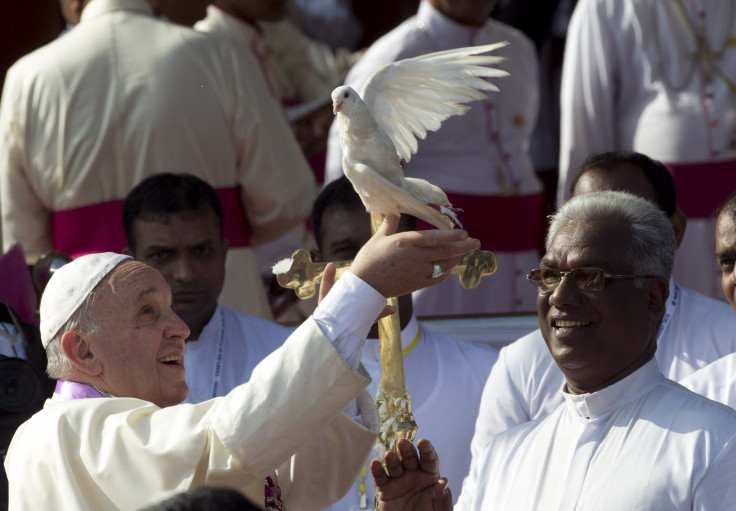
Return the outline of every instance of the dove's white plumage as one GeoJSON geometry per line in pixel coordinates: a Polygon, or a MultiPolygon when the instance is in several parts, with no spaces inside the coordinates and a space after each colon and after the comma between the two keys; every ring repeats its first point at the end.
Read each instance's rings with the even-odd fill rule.
{"type": "Polygon", "coordinates": [[[343,171],[352,183],[368,211],[386,215],[404,213],[413,215],[439,228],[451,229],[457,220],[446,196],[440,188],[424,180],[404,177],[402,164],[408,162],[417,149],[417,137],[424,139],[428,131],[436,131],[448,117],[463,114],[471,108],[466,103],[487,98],[484,91],[499,90],[485,78],[507,76],[507,72],[487,66],[500,62],[504,58],[482,54],[500,48],[508,43],[495,44],[456,49],[424,55],[386,65],[376,72],[364,86],[360,97],[350,86],[337,87],[332,93],[333,109],[337,116],[343,159],[343,171]],[[440,205],[440,213],[426,203],[440,205]]]}

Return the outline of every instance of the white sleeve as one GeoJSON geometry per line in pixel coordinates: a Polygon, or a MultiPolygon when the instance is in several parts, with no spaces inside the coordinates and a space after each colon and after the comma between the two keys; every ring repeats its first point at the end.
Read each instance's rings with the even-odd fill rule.
{"type": "Polygon", "coordinates": [[[342,276],[336,283],[322,302],[313,313],[313,318],[324,334],[333,344],[339,353],[353,369],[357,369],[360,363],[363,345],[370,329],[381,311],[386,304],[386,298],[364,281],[348,270],[342,276]]]}

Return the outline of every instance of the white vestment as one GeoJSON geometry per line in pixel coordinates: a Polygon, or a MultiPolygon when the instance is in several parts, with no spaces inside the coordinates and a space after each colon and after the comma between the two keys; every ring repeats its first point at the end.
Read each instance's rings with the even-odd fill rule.
{"type": "MultiPolygon", "coordinates": [[[[497,363],[492,370],[484,389],[472,445],[473,456],[478,456],[483,445],[487,444],[491,437],[509,428],[547,415],[563,401],[561,390],[565,383],[565,378],[549,352],[539,329],[502,349],[497,363]]],[[[671,279],[670,290],[655,357],[664,374],[672,380],[679,381],[725,355],[736,351],[736,315],[729,305],[676,285],[671,279]]]]}
{"type": "Polygon", "coordinates": [[[362,416],[365,427],[339,412],[353,401],[369,381],[367,373],[358,367],[362,342],[386,300],[365,283],[347,271],[312,316],[284,344],[256,367],[249,382],[235,388],[228,395],[196,404],[184,404],[161,409],[151,403],[133,398],[93,398],[69,400],[57,396],[47,401],[45,407],[17,430],[8,452],[5,465],[9,476],[10,510],[68,510],[137,509],[180,492],[204,485],[225,486],[239,489],[255,502],[263,504],[264,477],[276,470],[285,504],[294,510],[318,510],[336,501],[349,489],[374,443],[377,414],[369,399],[362,416]]]}
{"type": "Polygon", "coordinates": [[[198,403],[219,396],[223,396],[239,385],[249,380],[254,369],[263,359],[280,346],[292,332],[291,329],[270,321],[219,305],[210,320],[202,330],[198,340],[188,340],[185,347],[185,376],[189,394],[185,402],[198,403]]]}
{"type": "Polygon", "coordinates": [[[661,374],[654,359],[627,377],[595,393],[582,395],[565,394],[565,402],[544,418],[512,428],[492,438],[478,457],[474,458],[470,474],[466,480],[456,511],[512,510],[517,511],[617,511],[628,510],[665,511],[723,511],[733,509],[736,498],[736,411],[691,392],[661,374]]]}
{"type": "MultiPolygon", "coordinates": [[[[536,296],[524,277],[539,261],[537,227],[544,225],[543,213],[529,221],[506,217],[498,211],[508,201],[523,202],[542,193],[542,185],[535,173],[529,151],[529,142],[536,120],[539,100],[536,53],[530,40],[516,29],[490,19],[480,28],[460,24],[444,16],[427,1],[421,1],[418,13],[374,43],[348,74],[345,83],[359,92],[364,84],[380,67],[391,62],[441,50],[506,41],[511,43],[493,54],[509,59],[497,66],[508,71],[510,76],[494,80],[501,92],[490,92],[488,100],[469,103],[471,110],[464,115],[448,118],[438,131],[427,134],[426,140],[418,140],[418,151],[404,168],[406,176],[426,179],[446,192],[471,196],[484,203],[487,222],[497,225],[517,221],[514,241],[530,248],[509,251],[493,245],[493,239],[486,240],[469,228],[469,235],[481,238],[483,249],[494,251],[498,259],[498,269],[492,278],[483,279],[479,286],[471,290],[463,289],[455,276],[440,284],[414,293],[414,311],[418,316],[527,311],[535,310],[536,296]]],[[[325,177],[326,183],[343,175],[342,160],[337,123],[333,122],[330,132],[325,177]]],[[[467,225],[471,220],[461,212],[458,218],[467,225]]]]}
{"type": "Polygon", "coordinates": [[[732,408],[736,408],[736,353],[731,353],[715,361],[694,373],[683,379],[680,383],[687,388],[710,399],[724,404],[732,408]]]}
{"type": "MultiPolygon", "coordinates": [[[[709,80],[704,60],[699,60],[696,40],[674,1],[626,0],[587,0],[578,2],[568,28],[561,86],[561,130],[558,203],[569,197],[569,185],[584,159],[591,153],[623,149],[637,151],[668,164],[733,162],[726,171],[736,181],[736,92],[715,74],[709,80]]],[[[721,298],[720,273],[713,257],[714,226],[710,210],[697,215],[683,207],[690,221],[676,259],[674,277],[682,284],[714,298],[721,298]]],[[[735,2],[718,0],[680,1],[696,32],[718,56],[713,62],[736,84],[736,52],[729,42],[736,22],[735,2]]],[[[716,206],[736,185],[721,186],[714,175],[700,179],[703,193],[678,183],[678,203],[689,193],[720,198],[713,201],[716,206]]]]}
{"type": "Polygon", "coordinates": [[[263,120],[266,101],[253,92],[258,84],[240,65],[240,60],[229,43],[182,26],[156,19],[146,0],[94,0],[83,10],[81,22],[71,32],[17,61],[7,73],[0,110],[0,201],[4,249],[20,242],[30,264],[75,233],[84,233],[85,248],[65,247],[61,250],[78,252],[119,251],[125,246],[119,203],[134,186],[145,178],[160,172],[192,173],[218,188],[233,191],[236,214],[226,213],[225,225],[235,215],[250,225],[249,239],[240,245],[230,238],[226,279],[220,302],[269,319],[271,314],[251,246],[271,240],[302,224],[310,212],[315,190],[314,179],[293,138],[275,136],[274,119],[263,120]],[[64,225],[59,216],[84,207],[115,206],[104,215],[97,210],[77,218],[78,225],[59,234],[64,225]]]}
{"type": "MultiPolygon", "coordinates": [[[[413,400],[413,415],[418,427],[417,438],[427,438],[432,441],[441,459],[442,476],[447,477],[455,500],[459,497],[461,485],[470,468],[470,443],[473,433],[473,422],[477,414],[483,383],[498,356],[498,351],[488,345],[461,340],[420,327],[417,319],[413,318],[401,332],[406,387],[413,400]]],[[[378,339],[367,339],[361,362],[372,378],[367,390],[375,397],[381,376],[378,339]]],[[[344,498],[328,509],[332,511],[349,511],[360,508],[359,478],[344,498]]],[[[375,489],[368,465],[376,452],[366,460],[365,485],[366,502],[369,510],[373,508],[375,489]]]]}

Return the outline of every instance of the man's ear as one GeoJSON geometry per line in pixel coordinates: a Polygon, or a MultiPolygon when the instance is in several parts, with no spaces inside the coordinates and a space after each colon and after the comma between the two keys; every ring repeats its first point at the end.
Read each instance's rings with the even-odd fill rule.
{"type": "Polygon", "coordinates": [[[660,320],[664,315],[666,304],[669,294],[669,283],[666,279],[660,278],[654,278],[652,279],[647,279],[645,287],[647,291],[649,316],[654,321],[660,320]]]}
{"type": "Polygon", "coordinates": [[[68,359],[76,369],[88,375],[97,376],[102,372],[102,363],[100,359],[96,357],[89,344],[87,337],[80,333],[75,331],[68,331],[61,337],[61,347],[68,359]]]}
{"type": "Polygon", "coordinates": [[[133,251],[131,248],[126,246],[121,252],[121,254],[129,256],[135,258],[133,251]]]}
{"type": "Polygon", "coordinates": [[[685,233],[687,222],[687,218],[685,214],[680,210],[676,210],[673,214],[669,219],[675,233],[676,243],[676,248],[679,248],[680,245],[685,233]]]}

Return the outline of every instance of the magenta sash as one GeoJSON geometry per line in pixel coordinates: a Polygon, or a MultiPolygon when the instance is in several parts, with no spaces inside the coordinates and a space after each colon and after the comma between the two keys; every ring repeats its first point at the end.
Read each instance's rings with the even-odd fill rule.
{"type": "MultiPolygon", "coordinates": [[[[458,218],[469,235],[480,240],[482,249],[495,251],[516,252],[536,249],[540,247],[546,230],[545,218],[548,213],[544,195],[541,191],[539,194],[516,196],[481,196],[453,193],[447,193],[448,198],[455,208],[464,210],[458,213],[458,218]]],[[[417,229],[433,229],[434,227],[420,220],[417,229]]]]}
{"type": "MultiPolygon", "coordinates": [[[[54,212],[52,216],[52,237],[54,249],[67,253],[74,258],[90,253],[109,251],[118,253],[127,246],[124,234],[122,215],[123,200],[114,200],[87,206],[54,212]]],[[[223,211],[223,234],[229,241],[229,246],[235,248],[250,246],[251,228],[241,201],[239,187],[216,189],[222,205],[223,211]]]]}
{"type": "Polygon", "coordinates": [[[676,185],[678,208],[684,212],[688,218],[710,218],[720,204],[736,186],[736,160],[687,163],[665,163],[673,177],[676,185]]]}

